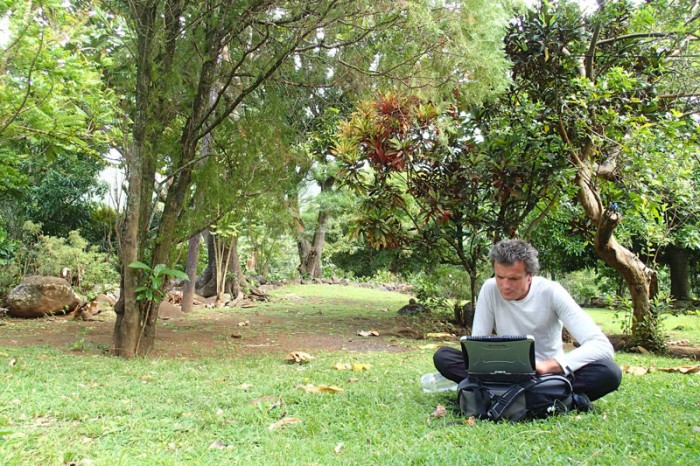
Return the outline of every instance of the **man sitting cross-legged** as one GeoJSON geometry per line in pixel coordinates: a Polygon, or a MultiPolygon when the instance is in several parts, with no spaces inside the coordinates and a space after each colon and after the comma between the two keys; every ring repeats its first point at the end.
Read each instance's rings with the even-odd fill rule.
{"type": "MultiPolygon", "coordinates": [[[[587,313],[583,311],[564,288],[557,283],[540,276],[535,276],[539,269],[538,252],[532,245],[520,240],[504,240],[494,245],[489,256],[494,269],[494,277],[486,281],[479,292],[472,331],[472,336],[489,336],[495,331],[497,335],[533,335],[535,340],[536,362],[536,373],[541,374],[552,373],[563,374],[571,378],[575,395],[585,395],[593,401],[617,389],[621,382],[622,373],[620,367],[613,361],[614,351],[608,339],[587,313]],[[567,353],[563,352],[562,325],[581,345],[567,353]]],[[[462,351],[449,347],[441,347],[434,355],[435,368],[445,377],[458,383],[467,376],[462,351]]]]}

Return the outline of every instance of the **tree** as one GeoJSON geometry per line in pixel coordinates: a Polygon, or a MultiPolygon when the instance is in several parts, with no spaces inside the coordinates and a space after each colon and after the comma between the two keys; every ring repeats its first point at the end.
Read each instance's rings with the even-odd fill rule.
{"type": "Polygon", "coordinates": [[[601,2],[596,13],[584,18],[576,5],[566,2],[543,2],[517,19],[506,37],[506,49],[513,63],[514,87],[523,90],[531,101],[543,106],[542,120],[546,128],[559,136],[566,149],[563,154],[575,170],[570,182],[576,187],[578,201],[593,230],[592,243],[597,255],[623,277],[630,292],[633,310],[632,327],[633,344],[656,350],[664,346],[658,333],[651,301],[657,290],[656,272],[628,247],[623,246],[615,234],[623,219],[620,207],[634,205],[649,217],[659,215],[661,203],[653,189],[660,172],[674,172],[687,161],[683,153],[652,150],[647,143],[675,126],[695,127],[688,115],[695,112],[693,92],[664,93],[692,80],[678,79],[668,71],[674,67],[674,55],[685,53],[698,26],[698,6],[692,2],[654,2],[636,5],[626,2],[601,2]]]}
{"type": "MultiPolygon", "coordinates": [[[[526,233],[531,227],[522,223],[532,211],[554,202],[563,168],[551,151],[552,139],[536,137],[541,126],[535,118],[538,108],[518,104],[516,94],[505,95],[481,108],[473,105],[468,114],[455,105],[442,115],[433,105],[415,98],[392,95],[383,96],[372,102],[366,102],[343,124],[337,150],[344,158],[344,182],[365,196],[354,232],[376,247],[399,248],[428,251],[439,263],[461,266],[470,276],[470,298],[473,309],[480,268],[492,241],[517,235],[521,229],[526,233]]],[[[459,323],[470,325],[462,315],[459,323]]]]}
{"type": "MultiPolygon", "coordinates": [[[[0,203],[13,212],[17,222],[13,229],[16,235],[25,216],[42,223],[45,234],[66,236],[70,230],[87,227],[93,196],[99,195],[101,189],[95,177],[102,164],[101,155],[118,132],[113,125],[115,97],[101,82],[99,61],[88,46],[93,31],[88,19],[89,3],[85,2],[69,8],[59,2],[36,2],[10,1],[0,5],[0,17],[8,19],[9,31],[0,51],[0,203]]],[[[7,221],[12,217],[2,215],[7,221]]]]}
{"type": "Polygon", "coordinates": [[[148,353],[154,344],[157,309],[152,300],[137,301],[135,291],[144,278],[139,270],[125,266],[144,259],[154,266],[170,263],[178,224],[183,219],[201,142],[206,135],[215,133],[265,87],[282,67],[294,67],[295,57],[341,60],[347,71],[345,77],[358,76],[356,81],[345,79],[361,90],[365,76],[373,75],[373,83],[380,81],[403,85],[440,87],[446,81],[467,77],[474,96],[484,95],[498,85],[504,64],[496,41],[485,42],[477,50],[467,32],[478,33],[483,38],[492,39],[501,9],[493,8],[484,13],[486,22],[479,22],[478,1],[460,4],[433,2],[296,1],[290,2],[263,1],[252,5],[241,2],[191,2],[186,0],[113,2],[126,19],[128,41],[132,39],[133,87],[135,91],[129,110],[132,123],[130,138],[124,148],[129,189],[121,238],[122,281],[113,341],[113,354],[127,357],[148,353]],[[157,171],[167,167],[168,187],[151,249],[148,236],[151,227],[153,188],[157,171]],[[458,25],[456,20],[469,14],[471,23],[458,25]],[[407,30],[412,40],[404,40],[407,30]],[[467,45],[474,53],[466,55],[467,45]]]}

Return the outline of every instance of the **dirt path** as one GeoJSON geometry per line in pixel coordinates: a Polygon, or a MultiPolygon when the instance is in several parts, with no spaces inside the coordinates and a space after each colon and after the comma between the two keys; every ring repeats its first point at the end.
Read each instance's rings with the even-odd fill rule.
{"type": "MultiPolygon", "coordinates": [[[[353,351],[404,351],[413,344],[418,345],[427,342],[410,341],[440,327],[423,320],[395,315],[380,319],[363,317],[345,318],[329,318],[322,315],[284,316],[264,315],[254,310],[247,312],[240,310],[212,310],[159,321],[156,336],[156,347],[151,356],[164,358],[239,357],[263,353],[272,354],[294,351],[344,350],[353,351]],[[360,337],[358,331],[376,330],[379,336],[360,337]]],[[[114,324],[115,314],[108,311],[97,315],[94,320],[86,321],[76,320],[71,317],[53,317],[33,320],[8,318],[0,319],[0,346],[16,347],[30,345],[43,345],[75,351],[101,353],[107,352],[110,346],[114,324]]]]}

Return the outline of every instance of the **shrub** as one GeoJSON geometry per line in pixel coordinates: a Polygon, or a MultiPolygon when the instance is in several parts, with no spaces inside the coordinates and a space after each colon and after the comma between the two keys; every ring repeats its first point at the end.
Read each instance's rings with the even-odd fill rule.
{"type": "Polygon", "coordinates": [[[456,301],[470,300],[469,281],[469,277],[463,269],[454,266],[446,265],[439,265],[429,272],[421,272],[412,276],[409,281],[413,284],[418,301],[425,305],[433,311],[453,313],[453,303],[456,301]]]}
{"type": "Polygon", "coordinates": [[[114,258],[99,251],[97,247],[89,245],[87,241],[81,237],[79,231],[70,231],[68,239],[41,235],[33,253],[36,258],[32,272],[39,275],[60,276],[62,268],[69,268],[72,272],[73,284],[77,292],[91,298],[97,293],[104,290],[106,286],[119,282],[119,276],[114,265],[114,258]]]}
{"type": "Polygon", "coordinates": [[[605,290],[610,288],[607,284],[607,278],[598,276],[595,270],[587,268],[582,270],[576,271],[569,273],[558,281],[572,296],[576,302],[582,305],[588,305],[593,298],[603,298],[606,294],[605,290]]]}

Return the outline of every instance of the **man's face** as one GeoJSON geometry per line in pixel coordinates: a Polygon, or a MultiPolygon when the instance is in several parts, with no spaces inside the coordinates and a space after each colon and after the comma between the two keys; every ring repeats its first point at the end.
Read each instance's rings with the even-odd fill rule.
{"type": "Polygon", "coordinates": [[[518,300],[522,299],[528,294],[532,279],[532,274],[527,273],[525,263],[520,260],[511,265],[507,265],[494,262],[494,269],[497,286],[502,296],[505,300],[518,300]]]}

